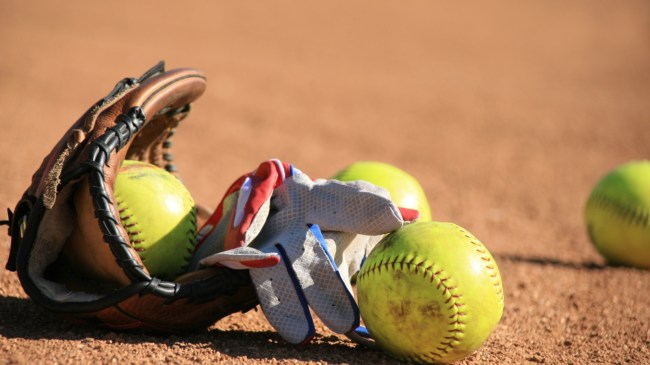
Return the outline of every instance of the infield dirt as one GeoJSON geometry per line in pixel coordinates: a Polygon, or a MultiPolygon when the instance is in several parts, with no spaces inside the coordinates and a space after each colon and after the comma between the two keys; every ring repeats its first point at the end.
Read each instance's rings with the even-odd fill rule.
{"type": "MultiPolygon", "coordinates": [[[[453,222],[469,230],[486,245],[499,265],[505,289],[505,310],[501,322],[483,347],[459,364],[650,364],[650,271],[606,265],[588,240],[583,217],[584,205],[592,187],[608,171],[624,162],[650,157],[650,4],[646,1],[496,1],[482,7],[438,2],[236,2],[110,1],[26,2],[0,0],[0,207],[14,207],[46,153],[79,116],[124,76],[137,76],[163,58],[169,67],[199,67],[208,75],[208,88],[174,138],[174,152],[184,180],[196,201],[213,209],[232,180],[271,157],[291,162],[313,178],[328,177],[353,161],[374,160],[392,163],[415,176],[427,191],[434,220],[453,222]]],[[[360,347],[320,326],[314,342],[300,347],[287,344],[267,324],[260,310],[229,316],[206,330],[181,337],[117,332],[68,324],[32,303],[24,293],[14,272],[0,272],[0,364],[62,363],[395,364],[387,355],[360,347]]],[[[4,234],[0,239],[0,262],[6,262],[10,240],[4,234]]]]}

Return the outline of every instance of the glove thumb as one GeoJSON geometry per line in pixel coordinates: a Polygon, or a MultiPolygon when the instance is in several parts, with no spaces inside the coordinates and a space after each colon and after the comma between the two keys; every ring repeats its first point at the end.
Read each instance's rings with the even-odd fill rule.
{"type": "Polygon", "coordinates": [[[266,253],[251,247],[246,246],[220,252],[202,259],[199,263],[203,266],[223,266],[235,269],[265,268],[277,265],[280,261],[280,256],[275,253],[266,253]]]}

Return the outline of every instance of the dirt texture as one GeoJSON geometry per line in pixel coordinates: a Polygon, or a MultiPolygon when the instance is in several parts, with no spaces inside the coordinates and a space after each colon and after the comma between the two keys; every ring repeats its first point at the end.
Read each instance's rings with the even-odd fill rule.
{"type": "MultiPolygon", "coordinates": [[[[650,270],[608,266],[589,242],[583,216],[585,202],[594,184],[608,171],[623,162],[650,157],[650,8],[648,1],[503,1],[466,5],[449,2],[299,1],[246,2],[158,1],[0,1],[0,206],[13,208],[45,155],[78,117],[125,76],[137,76],[161,59],[170,67],[199,67],[208,75],[208,88],[174,139],[175,156],[185,182],[196,200],[213,209],[231,181],[271,157],[291,162],[312,177],[328,177],[355,160],[375,160],[391,163],[415,175],[429,196],[434,220],[453,222],[469,230],[487,246],[500,266],[505,292],[505,310],[501,322],[483,347],[458,364],[650,364],[650,270]]],[[[260,310],[229,316],[203,331],[181,336],[118,332],[69,324],[34,304],[24,293],[14,272],[0,272],[0,364],[136,363],[275,364],[397,364],[385,354],[363,348],[319,325],[315,341],[305,346],[288,345],[270,328],[260,310]]],[[[10,239],[0,236],[0,262],[6,262],[10,239]]]]}

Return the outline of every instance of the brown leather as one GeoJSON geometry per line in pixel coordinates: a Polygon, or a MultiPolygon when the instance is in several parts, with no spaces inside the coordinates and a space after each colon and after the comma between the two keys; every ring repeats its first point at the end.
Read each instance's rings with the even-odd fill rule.
{"type": "MultiPolygon", "coordinates": [[[[107,129],[113,126],[118,115],[126,112],[134,106],[139,106],[143,109],[147,121],[140,131],[123,149],[112,155],[109,164],[112,168],[106,170],[104,177],[108,194],[112,197],[115,178],[119,167],[128,154],[129,158],[149,162],[160,167],[164,167],[163,144],[169,134],[187,114],[175,115],[157,114],[163,107],[173,110],[189,104],[201,96],[205,89],[205,78],[198,70],[186,69],[178,69],[144,82],[97,116],[94,127],[87,137],[87,141],[92,141],[104,134],[107,129]],[[164,87],[170,83],[174,83],[174,87],[164,87]]],[[[111,250],[102,239],[103,235],[92,215],[92,201],[89,193],[88,179],[84,177],[74,195],[74,205],[78,213],[76,226],[70,239],[63,248],[63,254],[72,262],[72,257],[76,257],[82,271],[96,279],[106,280],[128,285],[130,280],[114,260],[105,260],[106,257],[111,257],[111,250]]],[[[81,155],[88,154],[89,143],[85,143],[81,151],[81,155]]],[[[113,200],[113,213],[119,220],[118,207],[113,200]]],[[[128,242],[128,233],[120,226],[121,235],[128,242]]],[[[146,271],[137,253],[133,250],[133,256],[146,271]]],[[[81,119],[87,122],[90,118],[81,119]]]]}
{"type": "MultiPolygon", "coordinates": [[[[78,271],[90,279],[126,285],[130,284],[131,280],[126,275],[121,267],[113,260],[106,260],[113,256],[109,247],[102,238],[103,234],[94,216],[93,206],[89,192],[88,180],[84,178],[79,184],[74,195],[73,202],[77,215],[76,224],[70,237],[63,247],[62,254],[68,263],[76,265],[78,271]]],[[[128,239],[128,235],[125,230],[121,229],[123,235],[128,239]]],[[[112,206],[117,217],[117,208],[112,206]]],[[[134,257],[139,259],[137,253],[134,257]]],[[[140,264],[144,267],[141,260],[140,264]]]]}
{"type": "MultiPolygon", "coordinates": [[[[136,294],[117,304],[100,311],[86,314],[82,312],[71,318],[83,319],[87,322],[99,324],[112,329],[145,329],[169,332],[184,332],[207,327],[229,314],[253,308],[257,305],[257,301],[254,290],[251,286],[242,286],[232,295],[219,297],[208,301],[193,303],[187,299],[183,299],[170,303],[166,303],[164,298],[149,295],[143,296],[136,294]]],[[[190,280],[203,280],[217,276],[222,272],[218,270],[209,269],[192,276],[190,280]]]]}
{"type": "MultiPolygon", "coordinates": [[[[166,282],[150,277],[138,255],[130,245],[128,234],[119,221],[113,191],[114,181],[119,167],[125,158],[145,161],[173,171],[168,154],[170,150],[168,138],[188,114],[190,104],[202,95],[206,87],[206,77],[197,69],[179,69],[164,72],[159,64],[139,79],[126,79],[107,97],[97,102],[73,124],[43,161],[18,205],[12,224],[12,252],[7,268],[16,268],[26,292],[38,303],[47,308],[73,318],[114,328],[146,328],[169,331],[185,330],[208,325],[228,314],[254,307],[258,301],[247,275],[227,269],[213,269],[187,274],[175,282],[166,282]],[[126,242],[130,265],[141,268],[143,275],[137,275],[118,262],[114,246],[109,245],[91,193],[96,189],[88,182],[94,161],[88,158],[98,148],[92,145],[135,110],[144,112],[144,126],[121,147],[111,152],[102,170],[105,193],[110,199],[109,209],[117,222],[117,234],[126,242]],[[55,294],[61,286],[72,293],[64,296],[55,294]],[[27,227],[23,236],[19,226],[26,222],[27,227]],[[44,290],[52,282],[54,289],[44,290]]],[[[199,208],[200,222],[206,215],[206,210],[199,208]]]]}

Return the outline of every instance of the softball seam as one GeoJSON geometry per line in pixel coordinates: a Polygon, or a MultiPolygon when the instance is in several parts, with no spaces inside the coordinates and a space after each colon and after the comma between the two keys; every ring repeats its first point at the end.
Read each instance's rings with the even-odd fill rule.
{"type": "Polygon", "coordinates": [[[185,265],[180,266],[183,273],[187,268],[194,253],[195,248],[196,244],[197,224],[197,216],[198,212],[196,206],[193,206],[191,216],[191,223],[194,229],[188,229],[186,233],[187,238],[187,242],[190,242],[191,244],[186,246],[186,253],[184,259],[185,265]]]}
{"type": "Polygon", "coordinates": [[[492,284],[495,289],[501,305],[503,307],[505,302],[503,288],[502,284],[496,263],[491,255],[483,244],[481,243],[467,231],[460,226],[456,226],[461,233],[466,237],[468,242],[472,245],[474,249],[478,254],[488,272],[488,275],[492,284]]]}
{"type": "Polygon", "coordinates": [[[633,206],[629,204],[625,204],[608,196],[604,193],[600,192],[594,192],[589,199],[587,203],[587,208],[600,209],[607,211],[620,218],[624,221],[632,225],[646,227],[650,226],[650,209],[639,206],[633,206]]]}
{"type": "MultiPolygon", "coordinates": [[[[128,207],[124,207],[124,201],[120,199],[116,193],[115,196],[115,201],[118,209],[118,213],[123,227],[127,233],[132,246],[135,251],[140,253],[145,251],[145,241],[143,238],[133,239],[138,235],[142,233],[139,227],[137,220],[134,219],[134,215],[128,211],[128,207]]],[[[190,245],[185,245],[186,251],[183,257],[183,261],[186,264],[180,266],[180,271],[185,271],[190,262],[190,260],[194,253],[194,249],[196,242],[196,230],[188,229],[186,233],[187,240],[185,241],[190,243],[190,245]]],[[[191,215],[191,225],[196,227],[197,223],[197,209],[191,196],[185,191],[186,198],[193,204],[191,215]]],[[[140,258],[144,264],[147,258],[140,256],[140,258]]]]}
{"type": "MultiPolygon", "coordinates": [[[[136,236],[142,233],[138,227],[138,222],[133,219],[134,215],[128,211],[128,207],[123,206],[124,202],[116,196],[116,204],[118,208],[118,214],[122,223],[122,225],[129,237],[129,239],[134,249],[138,252],[143,252],[145,248],[141,246],[145,243],[145,239],[135,239],[135,235],[136,236]]],[[[143,257],[142,259],[144,262],[145,260],[143,257]]]]}
{"type": "MultiPolygon", "coordinates": [[[[435,283],[436,289],[440,291],[446,299],[444,303],[448,305],[447,310],[453,312],[448,318],[447,336],[444,337],[437,346],[435,351],[430,351],[429,354],[419,354],[418,356],[422,357],[428,360],[437,360],[452,351],[455,346],[459,344],[463,337],[465,324],[464,320],[466,315],[460,308],[466,305],[462,301],[462,295],[458,294],[455,286],[449,286],[445,283],[450,277],[441,269],[433,270],[434,263],[424,267],[425,260],[414,264],[415,258],[408,260],[404,257],[395,256],[393,257],[383,258],[379,262],[367,267],[360,272],[358,280],[360,281],[376,271],[380,273],[382,269],[395,271],[399,270],[407,273],[411,273],[411,268],[415,269],[413,273],[418,274],[421,269],[423,277],[428,278],[430,283],[435,283]],[[406,264],[407,270],[403,270],[406,264]],[[395,267],[399,265],[399,269],[395,267]]],[[[414,357],[405,357],[407,360],[416,361],[421,359],[414,357]]]]}
{"type": "MultiPolygon", "coordinates": [[[[196,206],[196,203],[193,198],[189,192],[189,190],[185,189],[184,194],[189,202],[191,202],[192,209],[191,212],[191,224],[195,229],[190,229],[186,232],[187,240],[190,244],[185,246],[186,250],[185,256],[183,257],[185,264],[181,266],[181,271],[184,273],[190,263],[192,257],[196,246],[196,236],[198,232],[198,226],[197,228],[198,218],[198,210],[196,206]]],[[[179,181],[183,185],[182,180],[177,176],[175,176],[179,181]]]]}

